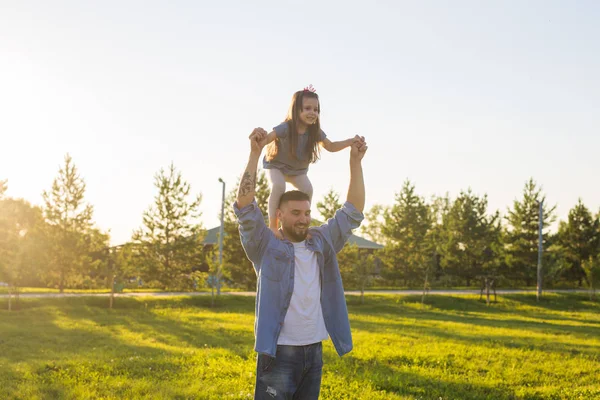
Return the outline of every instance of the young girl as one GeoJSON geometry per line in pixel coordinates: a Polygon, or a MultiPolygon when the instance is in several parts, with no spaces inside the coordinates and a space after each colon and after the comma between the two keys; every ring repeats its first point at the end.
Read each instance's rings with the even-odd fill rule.
{"type": "Polygon", "coordinates": [[[336,152],[351,146],[355,141],[360,140],[359,135],[346,140],[334,142],[330,141],[320,127],[320,107],[319,98],[312,85],[302,90],[294,93],[287,117],[284,122],[274,128],[264,140],[268,145],[266,155],[263,161],[263,167],[266,171],[271,187],[268,203],[269,226],[278,238],[282,237],[278,229],[278,222],[276,214],[280,198],[286,190],[286,182],[290,183],[299,190],[307,194],[312,199],[313,189],[310,181],[307,176],[309,164],[316,162],[320,157],[320,146],[330,152],[336,152]]]}

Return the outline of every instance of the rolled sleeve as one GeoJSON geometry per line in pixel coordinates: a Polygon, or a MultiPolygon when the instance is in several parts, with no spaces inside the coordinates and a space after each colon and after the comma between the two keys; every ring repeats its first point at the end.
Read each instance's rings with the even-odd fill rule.
{"type": "Polygon", "coordinates": [[[257,274],[259,271],[259,267],[261,258],[268,239],[268,235],[270,231],[266,226],[263,215],[258,206],[255,199],[250,204],[240,209],[235,201],[233,205],[234,212],[238,220],[241,243],[248,258],[254,264],[257,274]]]}
{"type": "Polygon", "coordinates": [[[352,234],[353,230],[359,227],[364,218],[364,214],[360,211],[350,202],[346,201],[341,209],[337,210],[335,216],[328,221],[323,227],[324,233],[328,236],[335,251],[337,254],[343,247],[352,234]]]}

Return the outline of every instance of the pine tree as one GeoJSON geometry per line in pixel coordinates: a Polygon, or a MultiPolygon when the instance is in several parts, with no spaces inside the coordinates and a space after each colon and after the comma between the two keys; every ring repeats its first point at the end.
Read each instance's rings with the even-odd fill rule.
{"type": "Polygon", "coordinates": [[[324,221],[326,221],[334,217],[337,210],[341,208],[342,206],[339,199],[340,198],[339,194],[332,189],[330,189],[321,201],[317,203],[317,208],[324,221]]]}
{"type": "Polygon", "coordinates": [[[431,272],[431,277],[433,280],[437,280],[441,278],[443,274],[443,271],[441,267],[441,254],[443,221],[446,219],[451,207],[452,202],[447,192],[443,197],[437,196],[433,196],[429,205],[432,222],[432,226],[429,232],[428,238],[427,238],[431,246],[431,272]]]}
{"type": "Polygon", "coordinates": [[[193,286],[193,280],[190,275],[194,267],[201,264],[203,260],[202,247],[202,241],[204,232],[199,221],[201,214],[198,210],[202,199],[201,193],[191,198],[191,188],[189,183],[184,180],[172,162],[166,172],[163,168],[154,176],[154,184],[158,192],[152,205],[143,214],[143,226],[134,232],[132,239],[138,246],[139,253],[144,262],[144,276],[146,280],[158,282],[163,288],[189,288],[193,286]]]}
{"type": "Polygon", "coordinates": [[[480,197],[475,194],[470,189],[466,192],[462,191],[444,216],[440,232],[441,265],[446,273],[464,279],[468,287],[478,275],[485,274],[487,269],[493,266],[499,249],[500,229],[499,212],[489,215],[487,213],[487,195],[480,197]]]}
{"type": "Polygon", "coordinates": [[[582,281],[587,278],[582,264],[595,256],[600,244],[600,222],[597,218],[593,218],[591,213],[579,199],[577,204],[569,212],[567,222],[561,221],[559,227],[557,238],[557,242],[563,267],[562,274],[568,281],[577,282],[579,286],[582,286],[582,281]]]}
{"type": "Polygon", "coordinates": [[[337,254],[338,263],[345,288],[349,286],[358,288],[361,292],[361,303],[364,303],[364,289],[370,286],[375,274],[378,262],[375,254],[370,254],[363,249],[359,249],[357,245],[353,244],[348,244],[337,254]]]}
{"type": "Polygon", "coordinates": [[[508,225],[505,233],[506,243],[506,262],[509,268],[509,274],[512,279],[523,282],[528,286],[532,286],[537,279],[539,221],[539,202],[543,200],[543,239],[544,249],[549,243],[549,226],[555,220],[554,213],[556,206],[548,206],[545,196],[534,180],[530,179],[525,183],[522,201],[514,200],[513,209],[509,209],[506,218],[508,225]]]}
{"type": "MultiPolygon", "coordinates": [[[[30,205],[27,201],[21,199],[3,198],[0,202],[0,280],[9,283],[9,294],[14,293],[18,295],[20,287],[30,284],[34,284],[43,264],[40,257],[39,245],[41,241],[39,232],[43,229],[43,219],[41,209],[30,205]]],[[[9,311],[11,305],[9,297],[9,311]]]]}
{"type": "Polygon", "coordinates": [[[90,252],[99,240],[101,242],[109,240],[107,236],[101,237],[95,241],[98,231],[93,229],[93,206],[84,203],[86,184],[80,176],[71,156],[67,154],[64,159],[64,165],[59,170],[58,176],[54,180],[50,192],[43,191],[44,206],[44,214],[47,224],[47,228],[45,233],[48,244],[48,262],[47,275],[49,282],[53,282],[62,293],[67,284],[74,284],[82,281],[82,277],[90,267],[91,261],[90,252]]]}
{"type": "Polygon", "coordinates": [[[404,184],[400,192],[396,194],[395,203],[391,208],[387,208],[384,212],[384,221],[382,232],[387,242],[384,258],[387,267],[383,274],[385,278],[389,279],[395,282],[403,278],[405,286],[422,281],[425,276],[425,272],[430,264],[430,246],[426,238],[432,225],[430,211],[423,198],[415,194],[415,186],[407,180],[404,184]]]}
{"type": "Polygon", "coordinates": [[[365,219],[361,225],[360,230],[361,234],[365,236],[371,240],[379,244],[385,245],[387,242],[386,238],[383,232],[384,219],[383,218],[386,207],[380,204],[374,204],[365,214],[365,219]]]}

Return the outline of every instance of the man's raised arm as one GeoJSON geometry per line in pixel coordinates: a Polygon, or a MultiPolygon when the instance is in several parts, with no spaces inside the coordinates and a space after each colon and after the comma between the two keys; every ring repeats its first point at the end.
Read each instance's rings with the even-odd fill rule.
{"type": "Polygon", "coordinates": [[[254,202],[258,160],[264,145],[264,139],[268,133],[261,128],[255,128],[249,138],[250,140],[250,154],[249,159],[241,180],[237,195],[236,202],[233,207],[238,220],[241,243],[247,256],[252,262],[257,274],[259,273],[261,266],[260,262],[265,249],[268,243],[269,237],[272,233],[267,227],[264,221],[261,211],[256,207],[249,207],[254,202]]]}
{"type": "Polygon", "coordinates": [[[249,138],[250,140],[250,154],[246,168],[241,179],[236,200],[238,208],[241,209],[250,204],[254,200],[255,192],[255,188],[257,177],[257,168],[259,159],[263,148],[265,144],[264,140],[267,136],[267,132],[261,128],[254,129],[249,138]]]}
{"type": "Polygon", "coordinates": [[[351,235],[353,230],[359,227],[364,218],[363,211],[365,203],[365,188],[362,167],[362,160],[367,150],[366,142],[362,139],[353,143],[351,147],[350,164],[350,182],[346,202],[341,209],[337,211],[334,217],[328,221],[323,230],[327,235],[332,246],[336,253],[341,250],[351,235]]]}

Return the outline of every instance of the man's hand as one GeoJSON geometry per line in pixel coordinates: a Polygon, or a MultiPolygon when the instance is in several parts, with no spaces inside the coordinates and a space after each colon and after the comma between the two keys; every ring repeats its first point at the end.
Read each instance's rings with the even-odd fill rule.
{"type": "Polygon", "coordinates": [[[262,150],[266,143],[266,139],[268,134],[264,129],[259,127],[260,128],[255,128],[249,136],[251,144],[251,152],[261,154],[262,150]]]}
{"type": "Polygon", "coordinates": [[[351,161],[361,161],[365,154],[368,148],[367,144],[364,137],[358,137],[357,135],[354,142],[351,147],[350,158],[351,161]]]}

